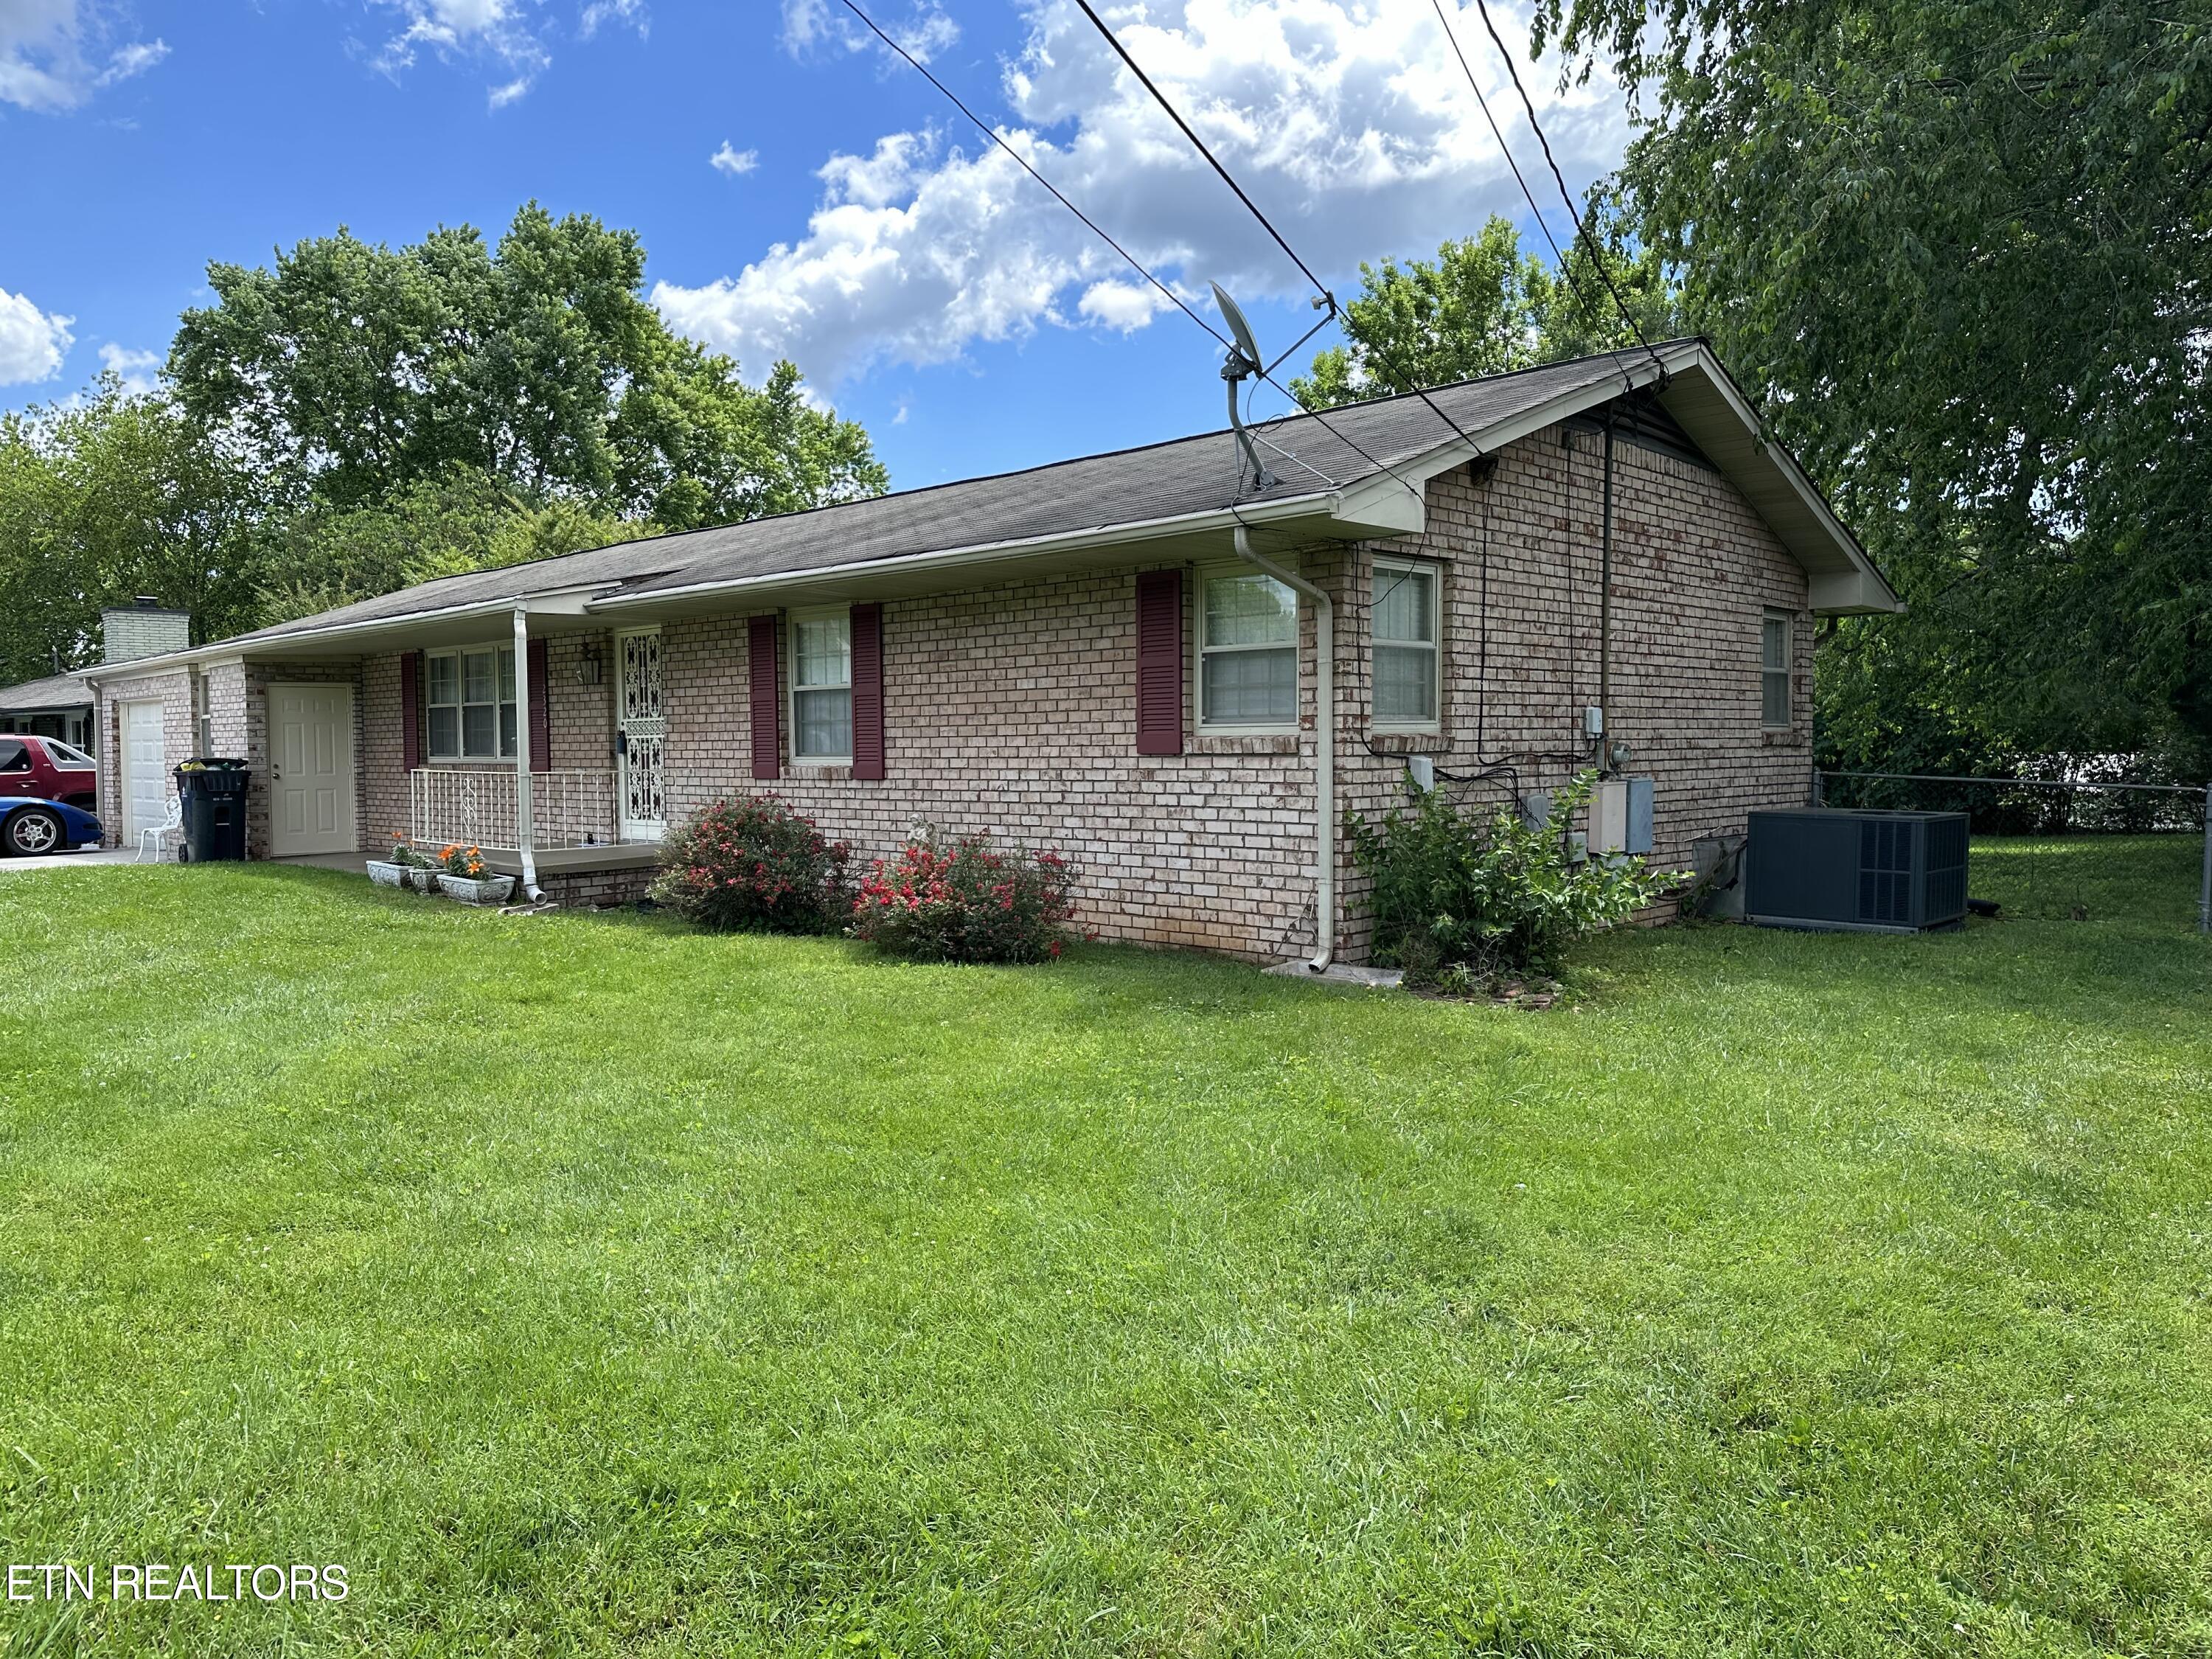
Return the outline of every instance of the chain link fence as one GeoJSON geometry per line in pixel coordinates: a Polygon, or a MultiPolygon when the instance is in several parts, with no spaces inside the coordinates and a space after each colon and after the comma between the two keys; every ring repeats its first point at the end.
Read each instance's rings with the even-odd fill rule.
{"type": "Polygon", "coordinates": [[[1970,820],[1970,888],[1974,897],[1996,901],[2002,914],[2059,920],[2128,921],[2212,932],[2212,787],[2111,779],[2040,779],[1840,771],[1815,773],[1816,804],[1831,807],[1966,813],[1970,820]]]}

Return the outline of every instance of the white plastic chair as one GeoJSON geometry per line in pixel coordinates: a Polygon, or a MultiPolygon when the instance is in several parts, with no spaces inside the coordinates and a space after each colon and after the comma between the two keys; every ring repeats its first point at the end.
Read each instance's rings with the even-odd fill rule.
{"type": "Polygon", "coordinates": [[[145,862],[149,842],[152,842],[152,851],[155,862],[163,861],[168,840],[180,835],[182,827],[182,809],[181,798],[170,800],[167,817],[161,825],[143,829],[139,833],[139,848],[134,862],[145,862]]]}

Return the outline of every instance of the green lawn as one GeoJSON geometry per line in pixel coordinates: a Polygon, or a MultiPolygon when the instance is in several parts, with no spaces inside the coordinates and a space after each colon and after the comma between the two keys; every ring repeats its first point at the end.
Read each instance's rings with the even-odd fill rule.
{"type": "Polygon", "coordinates": [[[2204,1654],[2212,1634],[2212,949],[2165,913],[2195,845],[2124,848],[2142,875],[2087,922],[2012,921],[1912,939],[1685,928],[1611,938],[1583,952],[1576,1006],[1542,1014],[1322,989],[1194,957],[1091,949],[1048,969],[902,968],[839,942],[700,937],[655,919],[476,914],[313,871],[114,868],[0,877],[15,989],[0,1021],[0,1553],[8,1562],[345,1563],[347,1600],[290,1607],[0,1602],[0,1651],[319,1654],[2204,1654]]]}

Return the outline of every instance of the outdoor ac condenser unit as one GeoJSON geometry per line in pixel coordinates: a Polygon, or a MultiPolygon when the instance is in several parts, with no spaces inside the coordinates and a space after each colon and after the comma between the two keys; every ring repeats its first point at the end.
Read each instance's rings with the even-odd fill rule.
{"type": "Polygon", "coordinates": [[[1808,809],[1751,812],[1747,819],[1745,908],[1747,919],[1761,925],[1798,928],[1905,933],[1959,925],[1966,911],[1968,823],[1966,814],[1808,809]]]}

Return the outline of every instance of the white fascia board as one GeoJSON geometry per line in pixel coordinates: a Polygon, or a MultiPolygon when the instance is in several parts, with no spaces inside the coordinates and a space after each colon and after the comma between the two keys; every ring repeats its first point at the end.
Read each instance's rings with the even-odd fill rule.
{"type": "Polygon", "coordinates": [[[1425,529],[1425,502],[1420,486],[1430,474],[1415,474],[1401,465],[1395,474],[1388,471],[1344,489],[1331,516],[1345,532],[1360,538],[1417,536],[1425,529]]]}
{"type": "Polygon", "coordinates": [[[1302,520],[1310,522],[1315,534],[1352,539],[1366,532],[1358,524],[1340,522],[1336,510],[1341,493],[1334,490],[1142,521],[929,552],[854,561],[801,570],[780,570],[610,595],[587,602],[586,611],[599,612],[656,605],[766,589],[804,590],[811,586],[842,586],[871,574],[903,578],[916,573],[987,571],[993,566],[1057,555],[1068,556],[1213,532],[1230,533],[1237,524],[1279,526],[1302,520]]]}
{"type": "Polygon", "coordinates": [[[190,666],[210,666],[254,659],[259,653],[285,652],[295,643],[349,644],[372,642],[391,634],[477,617],[508,615],[520,607],[533,615],[582,617],[586,599],[605,585],[595,585],[512,596],[408,612],[391,617],[300,629],[262,638],[236,636],[186,651],[76,671],[94,684],[100,678],[125,679],[149,669],[162,672],[190,666]]]}
{"type": "Polygon", "coordinates": [[[1900,613],[1905,605],[1878,574],[1871,569],[1820,574],[1808,578],[1808,606],[1817,615],[1863,615],[1900,613]]]}

